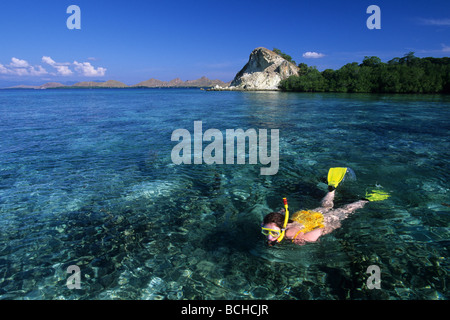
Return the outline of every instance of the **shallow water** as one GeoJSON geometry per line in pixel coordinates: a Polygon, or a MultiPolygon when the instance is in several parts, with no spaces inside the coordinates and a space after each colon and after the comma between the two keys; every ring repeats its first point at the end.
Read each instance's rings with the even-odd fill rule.
{"type": "Polygon", "coordinates": [[[450,98],[445,96],[310,94],[265,92],[206,92],[192,89],[106,90],[1,90],[0,98],[0,299],[448,299],[449,266],[448,261],[450,197],[448,184],[450,169],[450,98]],[[344,181],[337,190],[336,207],[363,198],[367,189],[381,186],[393,196],[384,201],[371,203],[346,220],[341,228],[313,243],[301,247],[290,244],[267,248],[259,229],[263,215],[282,207],[282,198],[287,196],[291,210],[316,208],[326,191],[325,181],[328,167],[349,166],[357,178],[344,181]],[[196,120],[203,122],[203,129],[280,129],[280,167],[275,176],[260,176],[260,165],[173,165],[170,154],[176,143],[171,141],[172,131],[181,128],[192,131],[196,120]],[[381,289],[368,289],[366,268],[375,264],[381,268],[381,289]],[[81,289],[67,289],[69,265],[79,266],[81,274],[81,289]]]}

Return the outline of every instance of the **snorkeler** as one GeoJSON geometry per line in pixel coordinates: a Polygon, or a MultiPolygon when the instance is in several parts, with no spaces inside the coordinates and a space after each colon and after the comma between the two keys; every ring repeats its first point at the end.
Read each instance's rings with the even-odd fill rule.
{"type": "Polygon", "coordinates": [[[264,217],[262,227],[262,233],[267,236],[268,244],[273,245],[279,242],[283,239],[287,239],[298,245],[303,245],[308,242],[315,242],[323,235],[330,233],[341,226],[341,222],[358,209],[362,208],[370,201],[376,201],[383,200],[389,197],[389,194],[379,190],[374,190],[370,193],[366,193],[366,198],[336,209],[333,208],[336,188],[343,179],[348,168],[331,168],[328,175],[328,180],[329,190],[325,197],[321,200],[321,206],[313,210],[305,210],[297,212],[289,219],[289,213],[286,199],[284,199],[285,208],[277,212],[270,213],[264,217]]]}

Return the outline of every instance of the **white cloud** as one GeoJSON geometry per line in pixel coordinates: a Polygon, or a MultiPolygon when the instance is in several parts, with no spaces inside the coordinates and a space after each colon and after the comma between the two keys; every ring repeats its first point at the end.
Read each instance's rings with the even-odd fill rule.
{"type": "Polygon", "coordinates": [[[311,52],[306,52],[303,54],[303,58],[321,58],[325,56],[323,53],[311,52]]]}
{"type": "Polygon", "coordinates": [[[73,74],[73,73],[69,68],[68,66],[55,66],[55,67],[57,70],[58,74],[62,75],[63,76],[67,76],[73,74]]]}
{"type": "Polygon", "coordinates": [[[426,49],[410,48],[409,51],[417,52],[418,53],[422,55],[439,55],[444,54],[446,55],[450,53],[450,46],[446,45],[445,43],[441,43],[441,48],[439,49],[426,49]]]}
{"type": "Polygon", "coordinates": [[[450,52],[450,47],[445,45],[446,44],[441,44],[442,48],[442,52],[450,52]]]}
{"type": "Polygon", "coordinates": [[[45,68],[40,65],[30,65],[27,61],[15,57],[11,58],[11,62],[7,65],[0,64],[0,74],[6,75],[25,76],[40,76],[46,74],[50,74],[56,76],[69,76],[77,73],[87,77],[100,77],[105,75],[107,69],[102,67],[95,67],[89,62],[80,62],[74,61],[73,63],[67,62],[57,62],[48,56],[43,56],[41,59],[42,63],[46,64],[54,68],[56,72],[49,73],[45,68]]]}
{"type": "Polygon", "coordinates": [[[42,62],[46,63],[53,66],[53,65],[57,64],[56,63],[52,58],[47,56],[43,56],[42,58],[42,62]]]}
{"type": "Polygon", "coordinates": [[[420,19],[422,23],[422,24],[426,25],[441,26],[450,26],[450,19],[420,19]]]}
{"type": "Polygon", "coordinates": [[[104,76],[106,71],[106,68],[98,67],[97,69],[88,62],[82,62],[80,63],[74,60],[75,70],[81,73],[85,76],[92,77],[100,76],[104,76]]]}
{"type": "Polygon", "coordinates": [[[33,76],[37,76],[47,74],[49,73],[41,66],[39,64],[38,66],[32,67],[29,68],[29,74],[33,76]]]}
{"type": "Polygon", "coordinates": [[[1,64],[0,65],[0,74],[6,74],[8,73],[8,69],[6,68],[1,64]]]}
{"type": "Polygon", "coordinates": [[[69,68],[70,63],[59,63],[55,62],[52,58],[47,56],[43,56],[41,61],[47,64],[48,64],[56,69],[58,75],[67,76],[72,75],[73,73],[69,68]]]}
{"type": "Polygon", "coordinates": [[[13,57],[10,64],[6,66],[0,63],[0,74],[4,74],[20,76],[33,76],[46,74],[48,73],[41,65],[35,66],[31,66],[27,61],[23,60],[13,57]]]}
{"type": "Polygon", "coordinates": [[[24,60],[23,60],[13,57],[11,60],[10,66],[14,68],[25,68],[29,66],[28,62],[24,60]]]}

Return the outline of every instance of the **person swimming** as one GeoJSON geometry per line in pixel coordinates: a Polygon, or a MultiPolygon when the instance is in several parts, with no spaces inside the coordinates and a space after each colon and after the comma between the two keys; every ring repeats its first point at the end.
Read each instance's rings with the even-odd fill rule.
{"type": "Polygon", "coordinates": [[[285,209],[282,209],[278,212],[271,212],[264,217],[261,229],[262,233],[267,237],[268,245],[273,245],[279,242],[283,239],[287,239],[298,245],[303,245],[309,242],[315,242],[322,236],[329,233],[337,229],[341,226],[341,222],[354,212],[359,209],[363,208],[369,201],[378,201],[386,199],[390,194],[377,190],[372,190],[369,194],[367,191],[364,199],[351,203],[339,208],[334,209],[334,201],[336,188],[343,179],[347,168],[331,168],[328,176],[329,186],[329,190],[321,202],[321,206],[312,210],[302,211],[296,212],[289,220],[289,213],[286,200],[284,198],[285,209]],[[334,169],[339,169],[339,176],[336,180],[330,172],[334,169]]]}

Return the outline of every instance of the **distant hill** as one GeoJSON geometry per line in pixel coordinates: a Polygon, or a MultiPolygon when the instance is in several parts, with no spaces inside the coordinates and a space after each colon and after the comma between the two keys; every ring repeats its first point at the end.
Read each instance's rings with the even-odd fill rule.
{"type": "Polygon", "coordinates": [[[24,85],[18,85],[16,86],[6,87],[6,89],[39,89],[40,87],[40,86],[24,85]]]}
{"type": "Polygon", "coordinates": [[[174,79],[168,82],[159,80],[153,78],[146,81],[144,81],[132,86],[133,87],[147,87],[151,88],[158,87],[213,87],[217,85],[222,86],[228,85],[220,80],[211,80],[204,76],[199,79],[183,81],[179,78],[174,79]]]}
{"type": "Polygon", "coordinates": [[[131,86],[129,86],[124,83],[114,80],[109,80],[104,82],[98,81],[85,81],[76,83],[72,85],[66,85],[55,82],[51,82],[38,86],[18,85],[20,86],[9,87],[9,89],[38,89],[61,88],[136,88],[140,87],[147,88],[157,88],[196,87],[211,87],[220,86],[222,87],[230,85],[220,80],[211,80],[204,76],[199,79],[183,81],[179,78],[176,78],[170,81],[163,81],[153,78],[131,86]]]}
{"type": "Polygon", "coordinates": [[[121,82],[114,80],[109,80],[105,82],[95,82],[91,81],[79,82],[70,87],[78,87],[97,88],[124,88],[128,87],[127,85],[121,82]]]}
{"type": "Polygon", "coordinates": [[[226,86],[227,84],[220,80],[211,80],[205,77],[202,77],[202,78],[195,80],[189,80],[185,81],[185,85],[190,87],[191,86],[208,87],[212,87],[217,85],[222,86],[226,86]]]}
{"type": "Polygon", "coordinates": [[[39,89],[55,88],[62,87],[66,86],[60,83],[54,82],[49,82],[44,84],[40,86],[39,85],[39,89]]]}
{"type": "Polygon", "coordinates": [[[168,83],[167,82],[152,78],[152,79],[147,80],[139,83],[135,85],[132,86],[134,87],[163,87],[167,86],[168,83]]]}
{"type": "Polygon", "coordinates": [[[6,88],[8,89],[46,89],[51,88],[64,87],[64,85],[60,83],[54,82],[49,82],[39,86],[19,85],[11,87],[6,88]]]}

